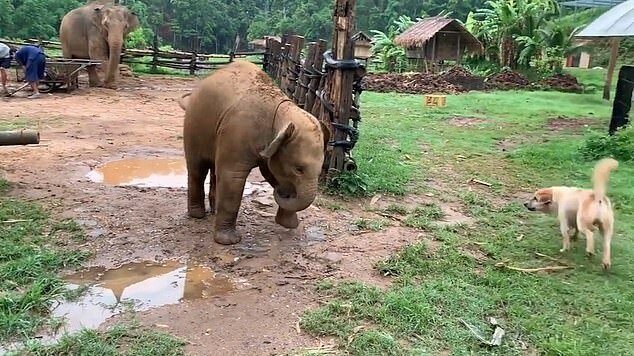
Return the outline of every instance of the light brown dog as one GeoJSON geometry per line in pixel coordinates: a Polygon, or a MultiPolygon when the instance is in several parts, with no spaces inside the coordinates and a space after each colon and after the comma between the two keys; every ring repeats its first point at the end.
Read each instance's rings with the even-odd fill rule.
{"type": "Polygon", "coordinates": [[[594,247],[593,232],[597,227],[604,238],[603,249],[603,268],[608,270],[611,266],[611,258],[610,247],[614,226],[614,216],[611,203],[606,194],[606,190],[610,172],[618,167],[618,162],[610,158],[606,158],[599,161],[595,166],[592,179],[593,189],[583,189],[572,187],[558,186],[540,189],[535,192],[533,198],[523,204],[527,209],[533,211],[539,211],[557,215],[563,240],[563,246],[560,253],[570,249],[570,232],[574,229],[574,237],[580,231],[586,236],[586,252],[590,255],[594,255],[594,247]]]}

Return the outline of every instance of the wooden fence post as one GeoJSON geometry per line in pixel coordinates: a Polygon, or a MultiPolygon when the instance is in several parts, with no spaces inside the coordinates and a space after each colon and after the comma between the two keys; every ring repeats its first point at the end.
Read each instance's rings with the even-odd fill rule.
{"type": "Polygon", "coordinates": [[[308,51],[304,63],[300,67],[300,71],[295,88],[293,95],[293,98],[295,102],[299,107],[304,108],[306,103],[306,98],[308,90],[308,85],[310,82],[310,71],[314,61],[315,53],[317,49],[317,45],[314,41],[308,44],[308,51]]]}
{"type": "MultiPolygon", "coordinates": [[[[351,38],[353,34],[355,13],[355,0],[336,0],[334,15],[334,25],[333,46],[332,55],[334,60],[354,60],[354,44],[351,38]]],[[[355,71],[338,68],[333,68],[328,71],[332,77],[326,90],[334,107],[333,119],[335,124],[349,126],[353,95],[352,91],[355,71]]],[[[329,172],[333,170],[337,173],[343,171],[345,160],[345,148],[339,145],[335,145],[330,155],[329,172]]],[[[348,136],[347,132],[334,126],[334,141],[337,142],[345,141],[348,136]]]]}
{"type": "Polygon", "coordinates": [[[197,55],[194,51],[191,55],[190,67],[189,68],[190,75],[195,75],[196,73],[197,65],[197,55]]]}
{"type": "MultiPolygon", "coordinates": [[[[301,56],[301,52],[303,47],[304,41],[303,37],[293,35],[295,36],[291,36],[290,41],[291,41],[288,56],[286,60],[287,63],[286,68],[286,75],[285,92],[290,98],[294,99],[294,94],[298,79],[299,75],[299,71],[301,64],[300,60],[301,56]]],[[[298,101],[294,100],[296,104],[298,101]]]]}
{"type": "Polygon", "coordinates": [[[155,33],[153,41],[153,54],[152,65],[151,69],[153,73],[156,73],[158,69],[158,53],[159,49],[158,40],[158,35],[156,31],[155,32],[155,33]]]}
{"type": "Polygon", "coordinates": [[[319,40],[316,46],[313,59],[312,60],[310,81],[308,86],[305,106],[305,110],[306,110],[312,113],[315,102],[319,102],[316,99],[316,91],[320,88],[320,84],[322,80],[322,76],[320,75],[322,71],[323,59],[323,54],[326,48],[327,42],[324,40],[319,40]]]}
{"type": "Polygon", "coordinates": [[[283,43],[282,46],[280,56],[281,58],[279,62],[278,74],[277,75],[278,81],[283,92],[286,92],[286,80],[288,64],[287,58],[288,58],[290,50],[290,43],[283,43]]]}

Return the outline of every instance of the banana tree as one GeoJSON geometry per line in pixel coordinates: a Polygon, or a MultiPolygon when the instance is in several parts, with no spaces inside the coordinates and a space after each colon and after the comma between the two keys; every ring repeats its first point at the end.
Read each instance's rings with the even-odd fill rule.
{"type": "Polygon", "coordinates": [[[369,31],[373,34],[372,41],[373,46],[372,49],[373,53],[379,58],[382,64],[382,69],[391,72],[397,71],[400,72],[404,70],[407,66],[407,59],[405,50],[394,43],[394,38],[416,23],[407,16],[401,16],[396,20],[395,20],[386,33],[381,31],[375,30],[369,31]]]}
{"type": "Polygon", "coordinates": [[[559,6],[555,0],[490,0],[486,2],[487,8],[478,9],[473,16],[473,27],[479,29],[474,35],[498,47],[500,64],[513,68],[517,68],[518,64],[527,65],[528,61],[524,60],[520,61],[520,57],[531,58],[536,54],[537,42],[528,41],[535,38],[537,30],[546,24],[548,20],[559,14],[559,6]]]}

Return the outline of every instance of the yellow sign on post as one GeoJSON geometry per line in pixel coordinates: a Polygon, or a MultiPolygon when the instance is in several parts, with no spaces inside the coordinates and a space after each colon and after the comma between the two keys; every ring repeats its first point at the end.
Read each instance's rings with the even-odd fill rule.
{"type": "Polygon", "coordinates": [[[428,107],[445,107],[446,105],[446,96],[444,95],[425,95],[424,98],[424,105],[428,107]]]}

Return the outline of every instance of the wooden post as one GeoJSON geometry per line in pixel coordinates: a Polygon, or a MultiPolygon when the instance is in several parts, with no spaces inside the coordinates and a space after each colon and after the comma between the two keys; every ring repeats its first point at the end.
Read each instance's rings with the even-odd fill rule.
{"type": "Polygon", "coordinates": [[[294,100],[294,94],[299,74],[301,51],[303,47],[304,41],[303,37],[294,35],[290,37],[290,47],[287,59],[286,74],[285,93],[294,100]]]}
{"type": "MultiPolygon", "coordinates": [[[[316,99],[315,91],[320,89],[321,77],[311,77],[307,90],[306,101],[304,106],[305,110],[312,113],[316,101],[319,102],[316,99]]],[[[312,60],[312,68],[316,70],[321,72],[323,64],[323,54],[326,48],[327,42],[324,40],[319,40],[316,45],[314,56],[312,60]]]]}
{"type": "Polygon", "coordinates": [[[458,64],[460,63],[461,55],[461,47],[460,49],[461,43],[461,35],[460,33],[456,36],[458,36],[457,43],[457,53],[456,64],[458,64]]]}
{"type": "Polygon", "coordinates": [[[277,77],[279,69],[280,59],[281,43],[274,39],[271,42],[270,67],[270,73],[269,73],[274,80],[278,79],[277,77]]]}
{"type": "Polygon", "coordinates": [[[15,131],[0,131],[0,146],[19,145],[38,144],[40,140],[40,135],[38,131],[30,130],[17,130],[15,131]]]}
{"type": "Polygon", "coordinates": [[[286,92],[286,77],[288,73],[287,69],[288,67],[288,63],[287,59],[289,55],[290,49],[290,43],[283,43],[282,45],[280,57],[281,57],[280,62],[278,73],[278,79],[281,88],[283,92],[286,92]]]}
{"type": "MultiPolygon", "coordinates": [[[[332,53],[335,60],[347,60],[354,59],[354,43],[351,39],[353,33],[355,22],[354,9],[355,11],[355,0],[336,0],[334,14],[334,24],[333,47],[332,53]]],[[[327,91],[334,107],[334,113],[333,118],[336,123],[348,126],[350,117],[353,96],[352,92],[354,75],[354,71],[338,69],[328,70],[332,75],[327,91]]],[[[337,173],[343,171],[345,160],[345,152],[343,147],[335,146],[330,154],[329,171],[334,169],[337,173]]],[[[334,141],[343,141],[347,139],[347,133],[339,129],[333,130],[334,136],[334,141]]]]}
{"type": "Polygon", "coordinates": [[[304,108],[306,103],[307,90],[310,80],[308,77],[310,69],[312,66],[314,61],[315,53],[317,49],[317,45],[314,41],[308,44],[308,51],[305,60],[303,64],[300,68],[300,72],[299,77],[297,81],[293,95],[294,101],[299,107],[304,108]]]}
{"type": "Polygon", "coordinates": [[[197,55],[194,51],[193,53],[192,51],[191,58],[189,69],[190,75],[192,75],[192,76],[196,74],[197,64],[196,66],[197,60],[197,55]]]}
{"type": "Polygon", "coordinates": [[[620,42],[620,38],[612,38],[611,41],[611,50],[607,75],[606,81],[604,86],[603,95],[603,100],[609,100],[610,98],[611,85],[613,80],[613,75],[618,57],[620,42]]]}
{"type": "Polygon", "coordinates": [[[158,46],[159,48],[158,41],[158,33],[155,31],[153,42],[153,51],[152,68],[151,66],[152,72],[156,73],[157,72],[158,58],[158,50],[159,52],[158,46]]]}
{"type": "Polygon", "coordinates": [[[271,44],[272,40],[269,36],[265,36],[265,48],[263,56],[263,61],[262,66],[263,64],[263,70],[268,73],[270,72],[270,64],[269,64],[271,56],[271,44]]]}

